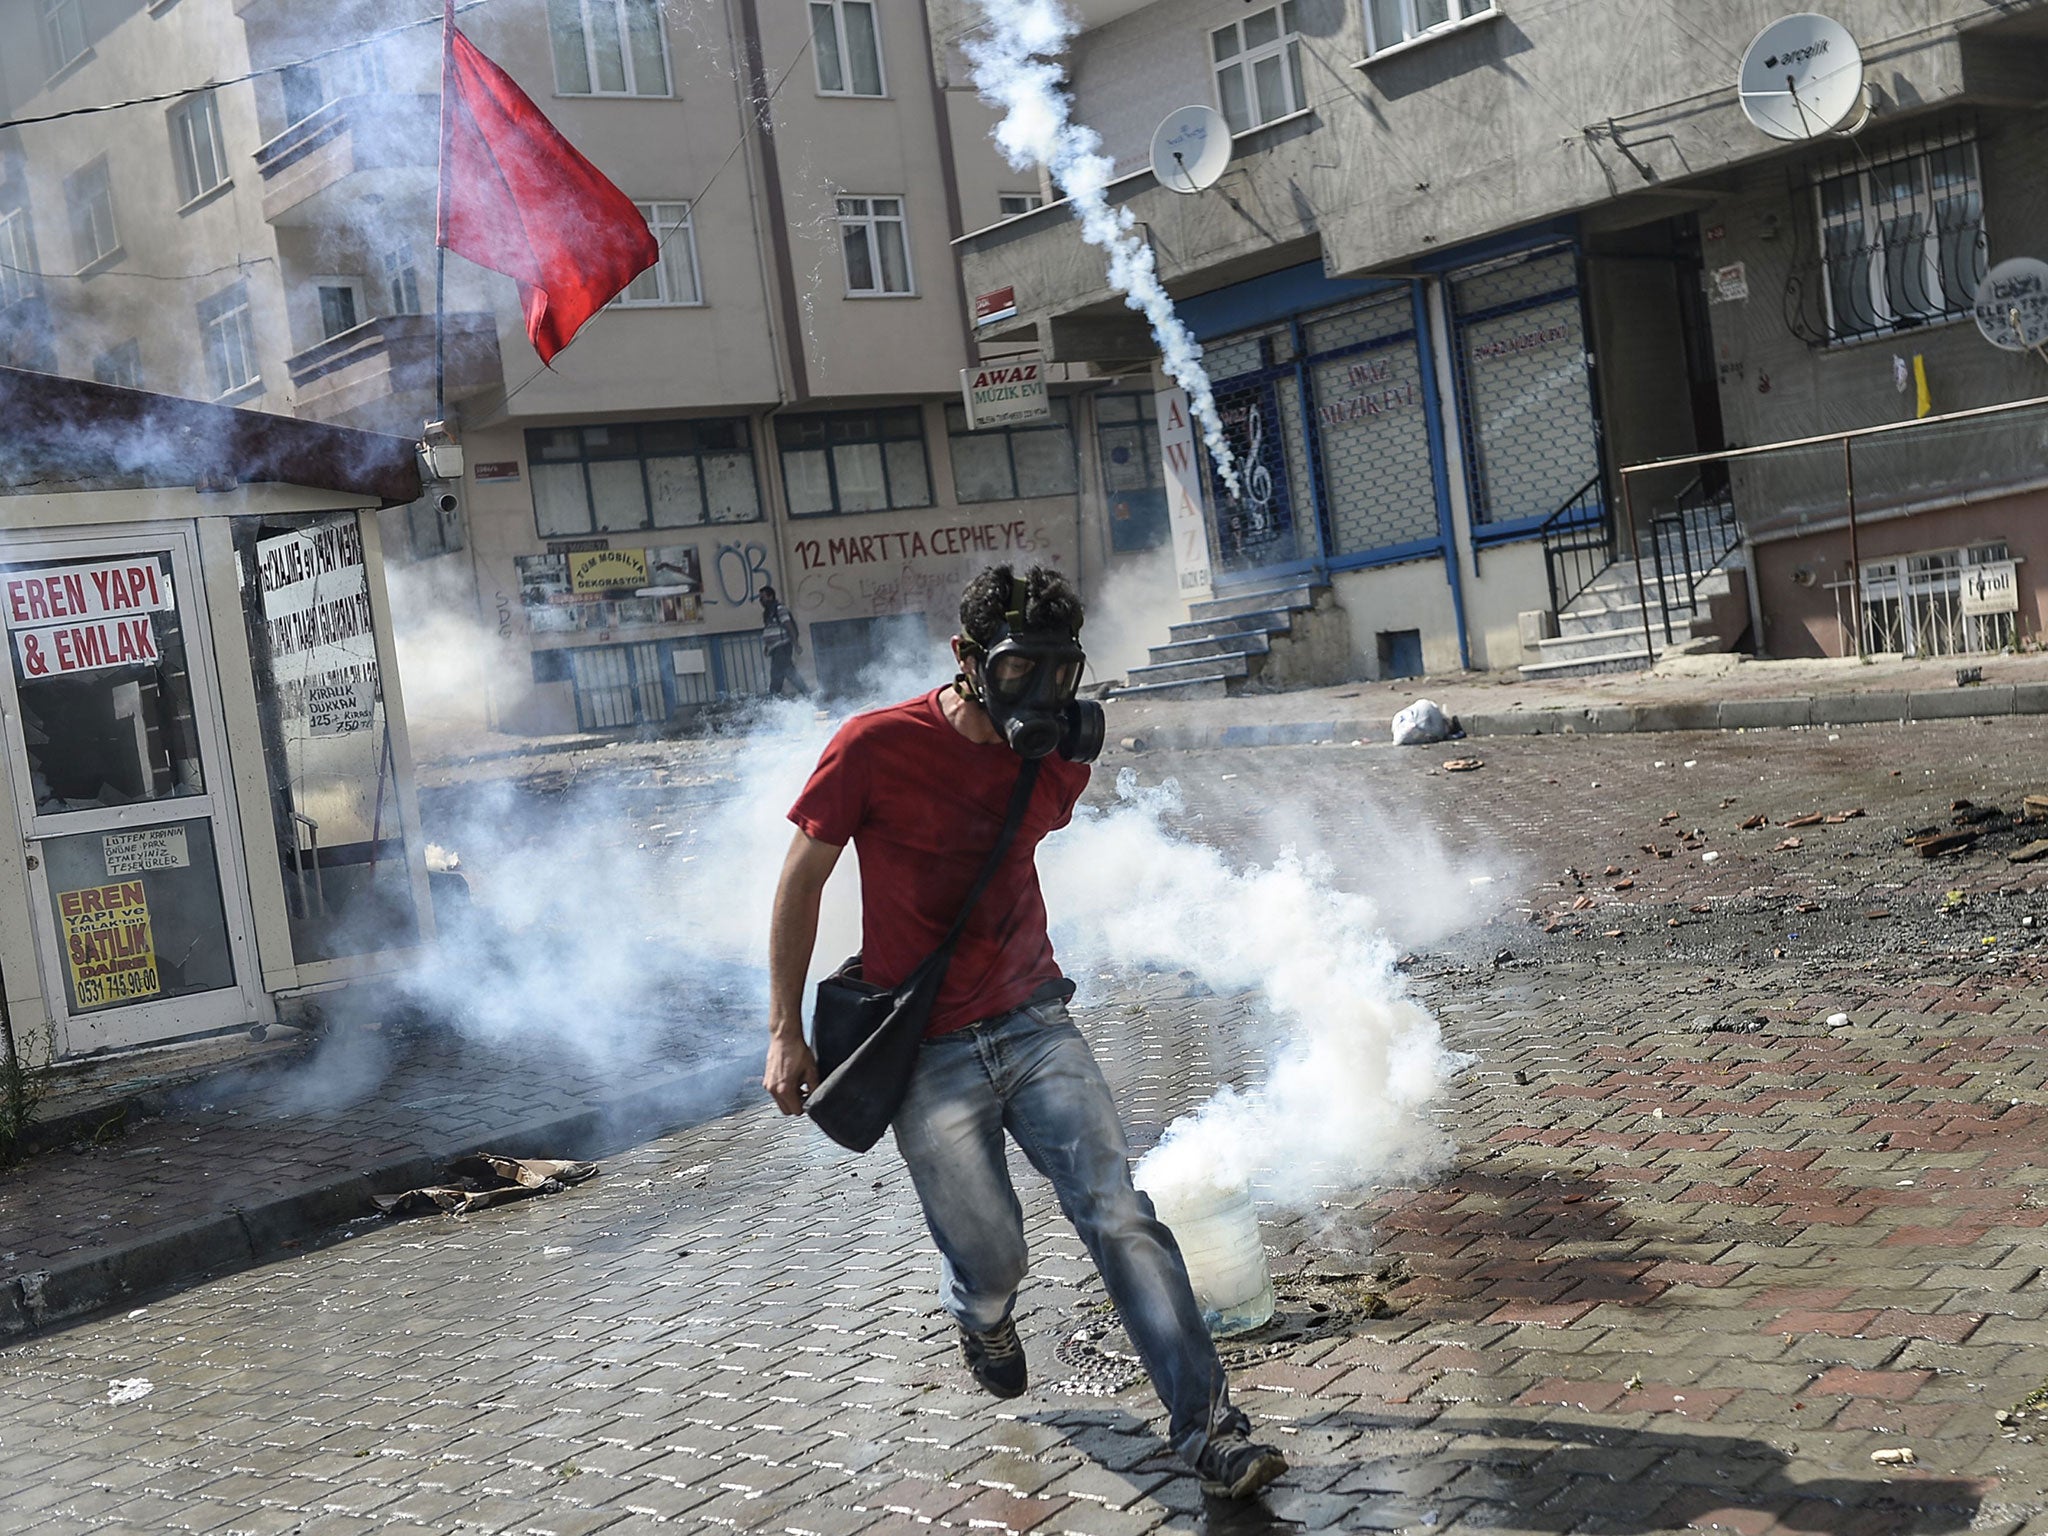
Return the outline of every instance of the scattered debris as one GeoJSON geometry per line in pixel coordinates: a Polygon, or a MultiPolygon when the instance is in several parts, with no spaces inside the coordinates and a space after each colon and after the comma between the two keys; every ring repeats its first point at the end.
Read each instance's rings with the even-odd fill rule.
{"type": "Polygon", "coordinates": [[[1861,806],[1824,816],[1825,825],[1838,825],[1843,824],[1851,820],[1865,817],[1867,813],[1861,806]]]}
{"type": "Polygon", "coordinates": [[[1133,735],[1122,738],[1119,745],[1123,750],[1138,753],[1146,752],[1149,748],[1149,742],[1147,738],[1133,735]]]}
{"type": "Polygon", "coordinates": [[[1795,835],[1783,839],[1775,845],[1772,851],[1786,851],[1798,849],[1803,846],[1803,840],[1795,835]]]}
{"type": "Polygon", "coordinates": [[[1695,914],[1706,914],[1711,912],[1711,905],[1704,903],[1689,906],[1688,910],[1695,914]]]}
{"type": "Polygon", "coordinates": [[[1420,699],[1397,712],[1391,723],[1392,742],[1398,746],[1436,743],[1461,734],[1454,719],[1446,715],[1439,705],[1429,699],[1420,699]]]}
{"type": "Polygon", "coordinates": [[[1826,1022],[1830,1028],[1839,1028],[1848,1025],[1851,1021],[1849,1013],[1839,1011],[1828,1015],[1826,1022]]]}
{"type": "Polygon", "coordinates": [[[394,1195],[373,1195],[373,1204],[386,1216],[406,1215],[435,1210],[458,1214],[542,1193],[555,1193],[567,1186],[583,1182],[598,1172],[597,1164],[586,1162],[513,1158],[483,1153],[456,1159],[444,1169],[448,1183],[410,1189],[394,1195]]]}
{"type": "Polygon", "coordinates": [[[1769,825],[1769,818],[1763,813],[1756,813],[1739,823],[1739,830],[1755,830],[1769,825]]]}
{"type": "Polygon", "coordinates": [[[1951,824],[1958,827],[1977,826],[2000,819],[2004,813],[1995,806],[1978,807],[1965,804],[1951,819],[1951,824]]]}
{"type": "Polygon", "coordinates": [[[1476,770],[1484,767],[1484,760],[1476,758],[1455,758],[1443,762],[1443,768],[1448,772],[1464,772],[1476,770]]]}
{"type": "Polygon", "coordinates": [[[1611,889],[1617,892],[1627,891],[1633,889],[1635,884],[1633,878],[1626,878],[1612,884],[1611,889]]]}
{"type": "Polygon", "coordinates": [[[2037,839],[2007,854],[2008,862],[2018,864],[2031,863],[2048,856],[2048,839],[2037,839]]]}
{"type": "Polygon", "coordinates": [[[1709,851],[1701,855],[1702,862],[1710,864],[1717,861],[1721,855],[1717,852],[1713,851],[1709,851]]]}
{"type": "Polygon", "coordinates": [[[1975,831],[1958,831],[1947,833],[1934,832],[1906,838],[1906,842],[1923,860],[1970,847],[1977,841],[1978,835],[1975,831]]]}
{"type": "Polygon", "coordinates": [[[1603,871],[1604,876],[1610,878],[1620,876],[1623,872],[1622,868],[1618,865],[1609,864],[1603,871]]]}
{"type": "Polygon", "coordinates": [[[2039,821],[2048,820],[2048,794],[2040,795],[2031,794],[2023,797],[2021,819],[2028,821],[2039,821]]]}
{"type": "Polygon", "coordinates": [[[1660,818],[1660,824],[1668,824],[1679,819],[1680,813],[1676,811],[1670,811],[1663,814],[1660,818]]]}
{"type": "Polygon", "coordinates": [[[1785,821],[1781,824],[1787,828],[1801,828],[1821,824],[1825,819],[1824,813],[1812,812],[1785,821]]]}
{"type": "Polygon", "coordinates": [[[1917,1456],[1911,1447],[1898,1447],[1875,1451],[1870,1454],[1870,1459],[1873,1464],[1881,1466],[1911,1466],[1917,1462],[1917,1456]]]}
{"type": "Polygon", "coordinates": [[[1864,918],[1868,920],[1887,920],[1892,918],[1893,914],[1887,909],[1880,908],[1868,910],[1863,913],[1864,918]]]}
{"type": "Polygon", "coordinates": [[[1980,665],[1956,669],[1955,675],[1957,687],[1966,687],[1981,683],[1984,671],[1980,665]]]}
{"type": "Polygon", "coordinates": [[[120,1406],[143,1399],[153,1392],[153,1383],[147,1378],[110,1380],[107,1401],[109,1405],[120,1406]]]}

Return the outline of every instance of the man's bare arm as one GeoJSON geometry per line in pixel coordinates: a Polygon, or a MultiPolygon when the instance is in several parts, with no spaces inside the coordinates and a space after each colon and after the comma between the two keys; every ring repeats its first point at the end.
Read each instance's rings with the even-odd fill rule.
{"type": "Polygon", "coordinates": [[[786,1115],[801,1114],[805,1097],[820,1081],[814,1054],[803,1038],[802,1018],[803,986],[815,948],[821,893],[843,849],[798,831],[790,845],[777,888],[771,920],[769,955],[770,981],[770,1037],[763,1086],[786,1115]]]}

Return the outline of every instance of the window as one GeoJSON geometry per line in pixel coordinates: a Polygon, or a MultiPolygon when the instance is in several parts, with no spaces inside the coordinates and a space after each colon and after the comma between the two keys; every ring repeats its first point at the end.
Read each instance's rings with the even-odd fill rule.
{"type": "Polygon", "coordinates": [[[916,406],[893,410],[778,417],[776,426],[786,489],[792,515],[859,512],[931,506],[932,499],[921,412],[916,406]]]}
{"type": "Polygon", "coordinates": [[[210,89],[172,107],[168,114],[173,158],[177,173],[182,203],[190,203],[227,183],[228,177],[215,96],[210,89]]]}
{"type": "Polygon", "coordinates": [[[1043,196],[1033,193],[1025,194],[999,194],[999,216],[1006,219],[1025,215],[1045,205],[1043,196]]]}
{"type": "Polygon", "coordinates": [[[381,48],[373,42],[345,52],[326,54],[321,64],[302,63],[285,66],[280,75],[287,128],[308,119],[330,102],[350,96],[375,94],[386,90],[386,78],[381,48]]]}
{"type": "Polygon", "coordinates": [[[1094,403],[1097,442],[1108,509],[1112,551],[1123,553],[1151,549],[1165,542],[1168,535],[1166,494],[1154,395],[1149,392],[1115,392],[1096,395],[1094,403]]]}
{"type": "Polygon", "coordinates": [[[2015,613],[1966,614],[1963,610],[1965,583],[1972,567],[2003,566],[2010,573],[2011,551],[2002,540],[1981,545],[1949,549],[1866,563],[1861,567],[1865,652],[1896,652],[1924,657],[1982,653],[2009,648],[2015,642],[2015,613]]]}
{"type": "Polygon", "coordinates": [[[321,335],[325,339],[331,339],[355,328],[365,318],[356,283],[348,279],[318,280],[316,288],[320,312],[321,335]]]}
{"type": "Polygon", "coordinates": [[[395,315],[417,315],[421,313],[418,276],[414,250],[409,242],[401,242],[383,253],[381,260],[390,312],[395,315]]]}
{"type": "Polygon", "coordinates": [[[1073,494],[1079,486],[1068,399],[1051,399],[1052,419],[1046,423],[969,430],[964,407],[949,404],[946,408],[951,455],[958,501],[965,502],[1027,498],[1073,494]]]}
{"type": "Polygon", "coordinates": [[[874,4],[865,0],[816,0],[810,6],[818,89],[821,94],[878,97],[885,94],[874,4]]]}
{"type": "Polygon", "coordinates": [[[557,92],[567,95],[668,96],[671,92],[660,0],[548,0],[557,92]]]}
{"type": "Polygon", "coordinates": [[[1296,33],[1296,2],[1288,0],[1282,5],[1263,10],[1212,32],[1212,48],[1220,107],[1234,134],[1301,110],[1306,104],[1299,39],[1296,33]]]}
{"type": "Polygon", "coordinates": [[[743,418],[711,419],[529,430],[526,441],[537,528],[545,538],[755,521],[762,517],[748,422],[743,418]]]}
{"type": "Polygon", "coordinates": [[[196,306],[211,393],[218,399],[258,383],[259,378],[247,286],[240,282],[196,306]]]}
{"type": "Polygon", "coordinates": [[[35,296],[39,293],[38,272],[28,209],[16,208],[0,213],[0,310],[35,296]]]}
{"type": "Polygon", "coordinates": [[[634,280],[617,301],[625,306],[700,305],[702,301],[689,202],[657,202],[636,204],[659,243],[661,252],[658,262],[634,280]]]}
{"type": "Polygon", "coordinates": [[[913,291],[902,198],[893,197],[838,198],[837,211],[849,296],[907,295],[913,291]]]}
{"type": "Polygon", "coordinates": [[[41,26],[48,73],[54,76],[79,59],[86,51],[86,46],[81,0],[41,0],[41,26]]]}
{"type": "Polygon", "coordinates": [[[1369,53],[1379,53],[1400,44],[1452,28],[1465,21],[1495,12],[1495,0],[1367,0],[1368,44],[1369,53]]]}
{"type": "Polygon", "coordinates": [[[138,341],[131,339],[99,355],[93,361],[93,377],[98,382],[134,389],[142,388],[141,364],[138,341]]]}
{"type": "Polygon", "coordinates": [[[1981,188],[1975,144],[1962,140],[1844,170],[1817,182],[1815,196],[1821,239],[1828,340],[1839,341],[1869,337],[1970,313],[1986,259],[1981,188]]]}
{"type": "Polygon", "coordinates": [[[106,157],[102,156],[66,179],[66,198],[70,216],[76,266],[81,273],[119,253],[120,245],[115,219],[109,169],[106,157]]]}
{"type": "Polygon", "coordinates": [[[287,126],[294,125],[310,117],[327,103],[327,96],[324,82],[317,66],[310,64],[294,64],[283,67],[281,81],[287,126]]]}

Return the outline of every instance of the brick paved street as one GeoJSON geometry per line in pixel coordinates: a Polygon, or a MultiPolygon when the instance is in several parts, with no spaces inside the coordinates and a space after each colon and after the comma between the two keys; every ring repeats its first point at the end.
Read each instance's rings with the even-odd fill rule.
{"type": "MultiPolygon", "coordinates": [[[[1250,1509],[1210,1506],[1164,1455],[1150,1392],[1127,1381],[1090,1267],[1036,1179],[1021,1175],[1036,1262],[1019,1314],[1039,1386],[1013,1404],[974,1395],[932,1296],[932,1264],[907,1180],[886,1151],[855,1162],[759,1106],[630,1150],[578,1190],[468,1217],[356,1223],[328,1245],[8,1347],[0,1380],[0,1508],[21,1531],[530,1532],[963,1530],[1077,1532],[1503,1529],[1536,1532],[2048,1532],[2048,1422],[1997,1420],[2048,1378],[2048,1067],[2041,866],[2005,862],[2014,833],[1941,861],[1901,851],[1900,832],[1951,819],[1954,799],[2011,808],[2048,752],[2048,727],[2011,720],[1802,732],[1490,740],[1472,749],[1311,748],[1114,758],[1149,780],[1179,774],[1193,831],[1255,859],[1312,831],[1348,883],[1399,895],[1429,825],[1492,918],[1446,943],[1415,942],[1409,976],[1472,1062],[1438,1112],[1459,1150],[1447,1175],[1419,1188],[1332,1189],[1314,1218],[1267,1225],[1287,1329],[1238,1365],[1240,1399],[1297,1470],[1250,1509]],[[1789,829],[1800,814],[1863,809],[1862,817],[1789,829]],[[1909,1446],[1911,1467],[1873,1465],[1871,1452],[1909,1446]],[[1447,775],[1441,760],[1464,753],[1487,766],[1447,775]]],[[[1093,980],[1084,1017],[1142,1145],[1223,1078],[1250,1074],[1243,1005],[1164,975],[1093,980]]]]}

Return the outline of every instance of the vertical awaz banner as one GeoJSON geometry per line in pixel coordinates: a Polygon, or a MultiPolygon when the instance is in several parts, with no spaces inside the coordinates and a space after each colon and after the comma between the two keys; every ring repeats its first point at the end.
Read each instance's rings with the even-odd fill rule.
{"type": "Polygon", "coordinates": [[[27,682],[122,666],[155,666],[159,660],[152,613],[169,609],[173,602],[169,583],[156,557],[143,556],[110,563],[23,568],[8,572],[0,582],[0,610],[13,637],[22,677],[27,682]]]}
{"type": "Polygon", "coordinates": [[[372,729],[379,685],[367,571],[361,535],[353,516],[257,542],[257,560],[282,732],[287,739],[343,736],[372,729]]]}
{"type": "Polygon", "coordinates": [[[1206,518],[1202,502],[1200,449],[1186,391],[1172,387],[1156,394],[1156,408],[1162,463],[1167,483],[1168,516],[1180,597],[1191,602],[1212,597],[1212,580],[1206,518]]]}

